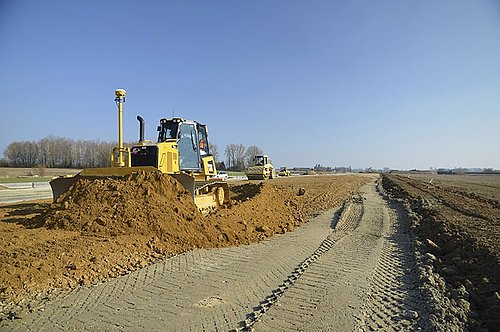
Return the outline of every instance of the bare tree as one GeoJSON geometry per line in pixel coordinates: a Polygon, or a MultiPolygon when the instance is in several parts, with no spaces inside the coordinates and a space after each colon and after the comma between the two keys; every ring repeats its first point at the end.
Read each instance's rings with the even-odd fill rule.
{"type": "Polygon", "coordinates": [[[26,154],[26,166],[30,165],[34,165],[37,164],[38,160],[39,152],[38,144],[34,141],[30,142],[24,142],[24,147],[26,154]]]}
{"type": "Polygon", "coordinates": [[[238,144],[236,150],[236,166],[238,170],[243,171],[245,168],[244,160],[245,158],[245,153],[246,149],[244,145],[240,144],[238,144]]]}
{"type": "Polygon", "coordinates": [[[227,162],[227,168],[232,168],[235,164],[235,147],[234,149],[235,144],[228,144],[225,148],[225,154],[227,162]]]}
{"type": "Polygon", "coordinates": [[[245,165],[244,166],[245,149],[244,145],[240,144],[228,144],[225,149],[225,153],[227,161],[227,165],[229,169],[232,169],[243,170],[245,165]]]}
{"type": "Polygon", "coordinates": [[[22,143],[20,142],[11,142],[7,147],[4,152],[4,154],[13,166],[24,166],[22,165],[23,159],[23,152],[22,143]]]}
{"type": "Polygon", "coordinates": [[[37,175],[41,177],[45,177],[46,175],[46,166],[42,164],[38,164],[40,165],[36,165],[35,169],[34,169],[37,175]]]}
{"type": "Polygon", "coordinates": [[[40,157],[39,162],[48,166],[49,167],[55,167],[59,166],[58,162],[60,158],[59,154],[61,149],[58,146],[58,141],[60,138],[52,136],[43,139],[39,141],[40,157]]]}
{"type": "Polygon", "coordinates": [[[249,166],[254,166],[255,164],[254,157],[263,154],[263,150],[257,146],[253,145],[251,146],[249,146],[246,150],[245,157],[246,165],[249,166]]]}
{"type": "Polygon", "coordinates": [[[216,162],[219,158],[219,154],[218,147],[216,144],[209,143],[209,149],[210,153],[213,157],[216,162]]]}

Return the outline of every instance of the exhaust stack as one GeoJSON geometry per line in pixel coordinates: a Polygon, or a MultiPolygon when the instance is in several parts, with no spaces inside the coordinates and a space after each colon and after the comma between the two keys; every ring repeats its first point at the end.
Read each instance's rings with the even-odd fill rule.
{"type": "Polygon", "coordinates": [[[139,143],[142,143],[144,140],[144,123],[145,123],[143,118],[139,115],[138,114],[137,119],[139,122],[139,143]]]}

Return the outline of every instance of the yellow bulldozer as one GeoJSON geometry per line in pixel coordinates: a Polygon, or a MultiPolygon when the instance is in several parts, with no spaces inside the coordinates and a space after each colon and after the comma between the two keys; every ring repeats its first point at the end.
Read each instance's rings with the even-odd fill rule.
{"type": "Polygon", "coordinates": [[[158,138],[156,143],[144,139],[144,121],[142,117],[136,116],[139,123],[139,141],[131,147],[124,147],[122,138],[123,134],[122,125],[123,104],[125,101],[126,91],[118,88],[115,92],[115,101],[118,107],[118,146],[113,149],[111,155],[111,167],[85,169],[73,177],[61,177],[53,179],[50,183],[52,189],[54,202],[58,197],[67,191],[74,182],[81,178],[114,178],[139,171],[160,172],[172,176],[184,186],[190,193],[198,209],[205,214],[228,202],[229,198],[229,189],[227,183],[218,179],[211,178],[217,174],[214,157],[210,153],[208,141],[208,129],[206,125],[190,120],[179,118],[162,118],[157,128],[158,138]]]}
{"type": "Polygon", "coordinates": [[[287,167],[281,167],[280,171],[279,171],[278,175],[282,177],[287,177],[291,176],[291,172],[290,171],[287,167]]]}
{"type": "Polygon", "coordinates": [[[259,155],[254,157],[253,164],[255,165],[249,167],[245,170],[245,174],[249,180],[260,180],[271,179],[276,178],[276,171],[273,165],[271,164],[267,155],[259,155]]]}

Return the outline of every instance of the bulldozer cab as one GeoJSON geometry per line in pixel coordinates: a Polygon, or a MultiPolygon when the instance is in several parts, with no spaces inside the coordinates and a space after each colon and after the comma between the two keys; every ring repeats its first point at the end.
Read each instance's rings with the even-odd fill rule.
{"type": "Polygon", "coordinates": [[[263,166],[268,163],[268,157],[266,155],[262,155],[260,156],[255,156],[254,159],[254,164],[257,166],[263,166]]]}
{"type": "Polygon", "coordinates": [[[164,142],[168,140],[176,140],[178,131],[179,124],[178,122],[168,121],[168,119],[162,119],[160,120],[160,124],[158,127],[158,143],[164,142]]]}
{"type": "Polygon", "coordinates": [[[158,143],[169,142],[177,142],[177,146],[179,158],[179,169],[186,171],[193,171],[200,172],[202,169],[202,157],[210,154],[208,142],[208,131],[206,126],[195,121],[185,120],[180,118],[166,119],[165,118],[160,120],[160,124],[158,127],[158,143]]]}

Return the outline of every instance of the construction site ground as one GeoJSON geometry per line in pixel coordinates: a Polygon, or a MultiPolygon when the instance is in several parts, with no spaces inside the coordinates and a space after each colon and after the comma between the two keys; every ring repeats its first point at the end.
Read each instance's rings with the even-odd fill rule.
{"type": "Polygon", "coordinates": [[[2,297],[0,330],[38,331],[69,330],[143,330],[218,331],[254,329],[258,331],[437,330],[499,330],[498,196],[494,194],[495,178],[483,185],[464,186],[459,182],[441,183],[427,179],[376,175],[309,176],[282,178],[269,181],[230,181],[231,204],[205,217],[198,213],[188,194],[171,178],[139,173],[120,181],[80,182],[55,204],[44,201],[0,205],[0,289],[2,297]],[[483,231],[470,230],[471,225],[483,231]]]}

